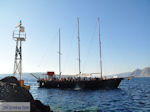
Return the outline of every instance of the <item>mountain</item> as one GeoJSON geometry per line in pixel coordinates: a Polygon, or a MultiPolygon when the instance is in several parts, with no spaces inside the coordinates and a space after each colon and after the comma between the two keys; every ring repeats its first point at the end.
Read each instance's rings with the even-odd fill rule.
{"type": "Polygon", "coordinates": [[[144,68],[142,72],[143,76],[150,76],[150,67],[145,67],[147,68],[144,68]]]}
{"type": "Polygon", "coordinates": [[[131,74],[132,76],[143,77],[150,77],[150,67],[147,67],[143,69],[138,69],[134,70],[131,74]]]}
{"type": "Polygon", "coordinates": [[[119,77],[130,77],[132,72],[123,72],[125,73],[120,73],[116,75],[119,77]]]}

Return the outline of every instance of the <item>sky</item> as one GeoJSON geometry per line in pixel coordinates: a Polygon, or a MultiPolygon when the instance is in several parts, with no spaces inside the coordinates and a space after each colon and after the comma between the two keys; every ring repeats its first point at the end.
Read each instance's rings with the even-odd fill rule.
{"type": "Polygon", "coordinates": [[[23,72],[41,72],[54,71],[58,74],[58,39],[59,35],[58,32],[59,28],[61,29],[62,69],[62,74],[78,74],[78,57],[77,34],[77,16],[80,20],[80,28],[81,50],[81,73],[94,73],[100,71],[99,62],[98,28],[97,18],[100,17],[100,35],[102,43],[102,50],[103,72],[104,75],[113,74],[132,71],[138,68],[142,68],[150,66],[150,7],[150,0],[0,0],[0,73],[13,73],[15,50],[15,42],[12,38],[12,34],[15,27],[21,19],[27,35],[27,39],[23,44],[22,54],[23,56],[23,72]]]}

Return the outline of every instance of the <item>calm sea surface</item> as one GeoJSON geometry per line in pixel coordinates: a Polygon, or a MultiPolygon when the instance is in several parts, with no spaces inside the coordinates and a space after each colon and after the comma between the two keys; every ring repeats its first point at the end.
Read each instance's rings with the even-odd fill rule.
{"type": "Polygon", "coordinates": [[[30,90],[35,99],[39,99],[40,100],[44,103],[50,105],[51,109],[57,112],[65,112],[76,111],[95,112],[150,112],[150,78],[135,78],[131,80],[123,80],[120,85],[119,89],[111,90],[94,90],[89,91],[77,90],[68,90],[50,89],[38,88],[36,82],[28,80],[28,83],[32,84],[31,90],[30,90]]]}
{"type": "Polygon", "coordinates": [[[44,104],[50,105],[51,109],[55,111],[56,112],[72,112],[76,111],[89,112],[150,112],[150,78],[134,78],[130,80],[123,80],[120,85],[119,89],[111,90],[90,90],[86,91],[80,90],[68,90],[50,89],[38,88],[38,84],[37,84],[35,79],[26,78],[26,83],[31,85],[31,87],[30,91],[35,99],[41,100],[44,104]]]}

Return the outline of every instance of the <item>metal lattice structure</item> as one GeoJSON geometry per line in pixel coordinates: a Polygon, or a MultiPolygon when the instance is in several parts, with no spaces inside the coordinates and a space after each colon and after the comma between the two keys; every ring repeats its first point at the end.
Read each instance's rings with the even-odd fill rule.
{"type": "Polygon", "coordinates": [[[13,38],[16,42],[15,58],[14,63],[14,73],[13,71],[14,75],[16,74],[19,74],[20,75],[20,79],[21,81],[22,67],[22,42],[26,40],[26,34],[24,30],[24,26],[23,28],[22,23],[21,20],[18,26],[17,25],[15,31],[13,33],[13,38]]]}

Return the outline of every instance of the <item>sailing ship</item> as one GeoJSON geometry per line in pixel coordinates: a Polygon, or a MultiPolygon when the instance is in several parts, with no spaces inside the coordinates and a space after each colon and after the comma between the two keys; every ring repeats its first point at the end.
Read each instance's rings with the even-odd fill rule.
{"type": "Polygon", "coordinates": [[[99,33],[98,32],[99,45],[100,67],[100,77],[95,77],[97,78],[83,76],[81,73],[81,69],[80,52],[80,40],[79,23],[79,18],[77,18],[78,26],[78,62],[79,72],[77,76],[75,77],[62,77],[61,72],[61,43],[60,28],[59,31],[59,77],[56,77],[55,73],[53,72],[47,72],[47,74],[48,78],[44,79],[38,79],[39,87],[50,88],[68,89],[114,89],[118,88],[118,87],[120,83],[123,79],[124,78],[119,78],[116,76],[112,78],[104,78],[102,72],[102,63],[101,46],[100,29],[100,24],[99,19],[98,17],[99,33]]]}

